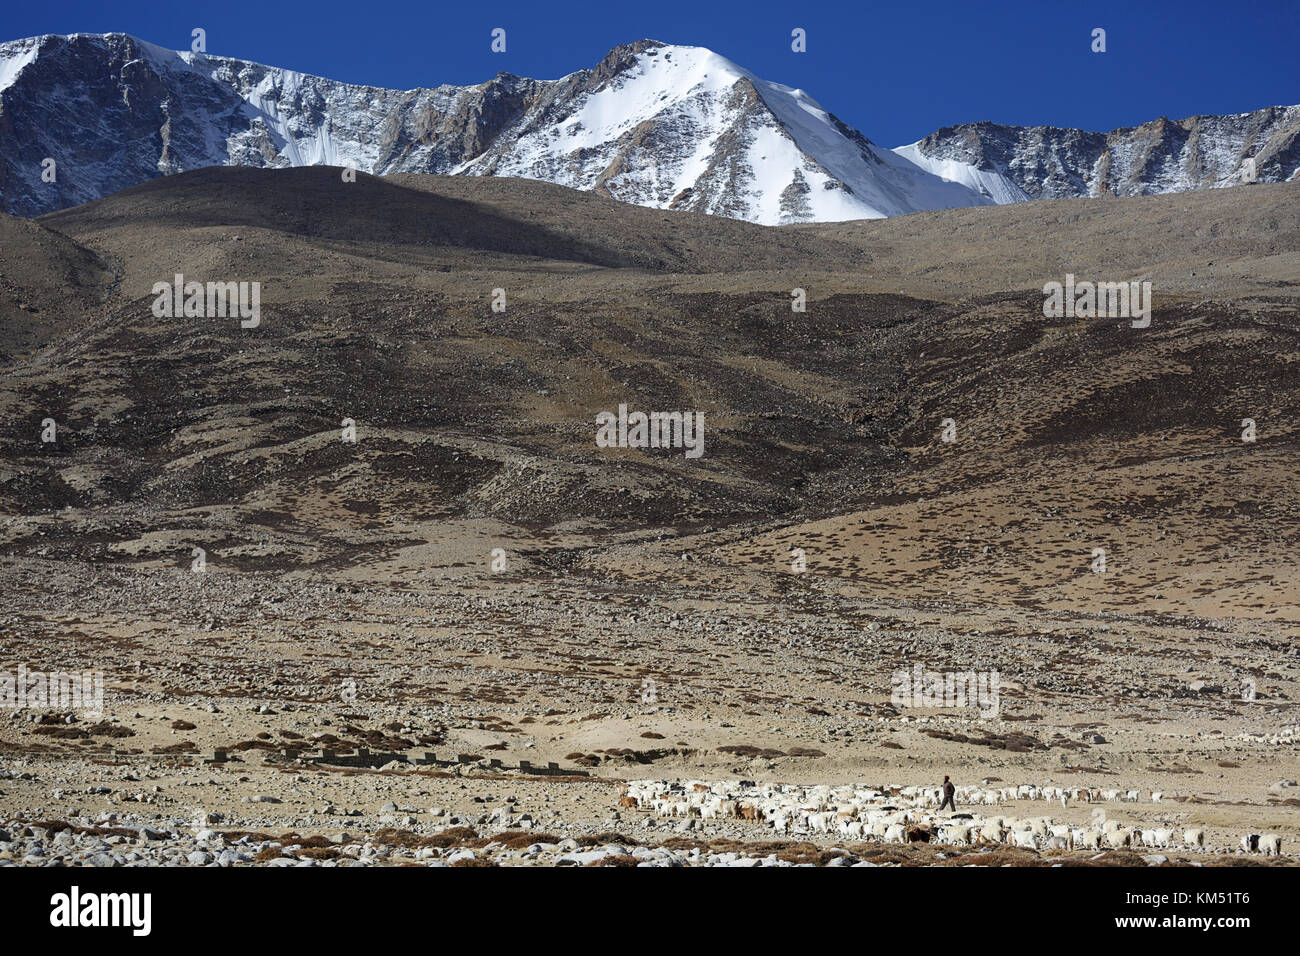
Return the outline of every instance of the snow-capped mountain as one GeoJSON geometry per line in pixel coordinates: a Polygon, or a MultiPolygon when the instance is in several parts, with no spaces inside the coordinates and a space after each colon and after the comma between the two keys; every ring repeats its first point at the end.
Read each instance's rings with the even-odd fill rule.
{"type": "Polygon", "coordinates": [[[642,42],[613,50],[595,70],[572,75],[545,89],[526,117],[503,130],[483,153],[452,171],[536,178],[600,192],[640,205],[692,209],[766,224],[872,218],[925,209],[951,208],[988,202],[959,184],[949,182],[874,144],[823,109],[803,91],[767,82],[707,49],[642,42]]]}
{"type": "Polygon", "coordinates": [[[762,80],[709,50],[644,41],[615,48],[595,67],[550,82],[503,74],[477,86],[398,91],[355,86],[230,58],[169,51],[127,35],[42,36],[0,45],[0,193],[6,210],[28,216],[80,203],[156,176],[211,165],[294,166],[316,164],[349,165],[370,173],[496,174],[542,179],[654,207],[691,209],[764,223],[853,219],[984,203],[988,200],[874,144],[824,110],[806,93],[762,80]],[[43,158],[56,159],[57,182],[41,182],[43,158]]]}
{"type": "Polygon", "coordinates": [[[85,202],[155,177],[211,165],[290,166],[331,164],[377,174],[402,172],[523,176],[595,191],[639,205],[700,211],[767,224],[853,219],[1060,195],[1085,195],[1112,181],[1135,193],[1228,184],[1233,156],[1260,155],[1260,179],[1283,178],[1295,167],[1296,108],[1261,111],[1241,117],[1200,117],[1194,135],[1160,137],[1137,130],[1106,135],[1067,130],[1022,130],[985,124],[947,129],[898,151],[879,147],[823,109],[805,92],[765,81],[709,50],[645,40],[613,49],[596,67],[546,82],[502,73],[482,84],[401,91],[358,86],[230,58],[171,51],[123,34],[42,36],[0,44],[0,209],[26,217],[85,202]],[[1214,177],[1194,174],[1163,155],[1178,146],[1214,158],[1214,177]],[[49,181],[46,159],[54,159],[54,181],[49,181]],[[1127,132],[1132,145],[1109,141],[1127,132]],[[1244,152],[1267,141],[1266,153],[1244,152]]]}
{"type": "Polygon", "coordinates": [[[1005,126],[986,122],[944,128],[915,143],[895,151],[933,173],[979,189],[999,203],[1029,199],[1110,195],[1144,195],[1240,185],[1245,161],[1253,158],[1258,182],[1282,182],[1300,175],[1300,106],[1266,108],[1247,113],[1223,116],[1196,116],[1176,122],[1164,117],[1140,126],[1100,134],[1065,128],[1005,126]]]}

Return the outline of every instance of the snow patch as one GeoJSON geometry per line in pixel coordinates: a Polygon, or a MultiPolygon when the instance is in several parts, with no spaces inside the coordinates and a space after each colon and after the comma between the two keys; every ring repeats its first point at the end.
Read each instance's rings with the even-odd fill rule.
{"type": "Polygon", "coordinates": [[[0,44],[0,90],[4,90],[15,82],[22,70],[36,59],[39,47],[39,38],[29,38],[0,44]]]}
{"type": "Polygon", "coordinates": [[[996,204],[1004,204],[1031,199],[1011,178],[996,170],[985,170],[968,163],[953,159],[942,159],[925,155],[920,149],[919,142],[895,148],[893,152],[928,172],[945,180],[958,183],[984,196],[996,204]]]}

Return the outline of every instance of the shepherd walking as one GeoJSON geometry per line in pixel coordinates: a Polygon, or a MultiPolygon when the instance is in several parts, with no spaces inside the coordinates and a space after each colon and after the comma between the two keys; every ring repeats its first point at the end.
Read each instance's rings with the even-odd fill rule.
{"type": "Polygon", "coordinates": [[[949,777],[945,775],[943,780],[942,793],[943,800],[939,808],[940,813],[946,807],[955,812],[955,805],[954,801],[955,787],[950,781],[949,777]]]}

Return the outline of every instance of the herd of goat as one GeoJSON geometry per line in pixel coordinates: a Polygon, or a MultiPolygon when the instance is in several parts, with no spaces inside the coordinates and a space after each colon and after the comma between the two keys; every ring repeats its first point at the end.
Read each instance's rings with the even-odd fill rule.
{"type": "MultiPolygon", "coordinates": [[[[1036,850],[1094,850],[1136,848],[1165,849],[1177,844],[1174,828],[1125,825],[1109,819],[1100,807],[1092,811],[1092,820],[1086,827],[1054,822],[1050,817],[1015,818],[960,811],[939,817],[940,793],[932,788],[914,786],[896,787],[759,785],[748,781],[678,782],[643,780],[619,783],[621,808],[649,811],[660,817],[708,820],[737,819],[768,826],[780,834],[836,834],[853,839],[870,839],[896,843],[933,842],[956,846],[1007,846],[1036,850]]],[[[1100,804],[1108,801],[1140,803],[1142,790],[1045,787],[1024,785],[1012,787],[956,787],[955,801],[964,808],[1027,800],[1100,804]]],[[[1274,856],[1283,853],[1280,834],[1243,834],[1238,846],[1242,851],[1274,856]]],[[[1207,847],[1204,829],[1184,829],[1180,845],[1194,851],[1230,850],[1234,847],[1207,847]]],[[[1158,804],[1164,794],[1154,790],[1149,799],[1158,804]]]]}

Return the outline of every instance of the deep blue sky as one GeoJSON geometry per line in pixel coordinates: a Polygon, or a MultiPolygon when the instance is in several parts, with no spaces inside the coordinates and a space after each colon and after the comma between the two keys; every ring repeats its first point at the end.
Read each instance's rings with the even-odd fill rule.
{"type": "Polygon", "coordinates": [[[838,4],[656,0],[570,4],[554,1],[473,3],[262,0],[187,3],[1,0],[0,41],[45,33],[126,31],[171,49],[189,49],[191,28],[206,28],[209,53],[243,58],[351,82],[398,88],[483,82],[499,71],[552,79],[595,64],[612,46],[644,37],[711,48],[764,78],[803,88],[833,113],[885,147],[903,145],[946,125],[985,119],[1014,124],[1046,124],[1104,130],[1157,118],[1232,112],[1300,103],[1300,0],[1240,0],[1228,3],[1193,0],[1050,0],[888,2],[860,0],[838,4]],[[506,54],[490,53],[490,30],[499,26],[509,31],[506,54]],[[807,30],[808,52],[796,55],[789,47],[793,27],[807,30]],[[1092,28],[1106,28],[1108,53],[1090,52],[1092,28]]]}

